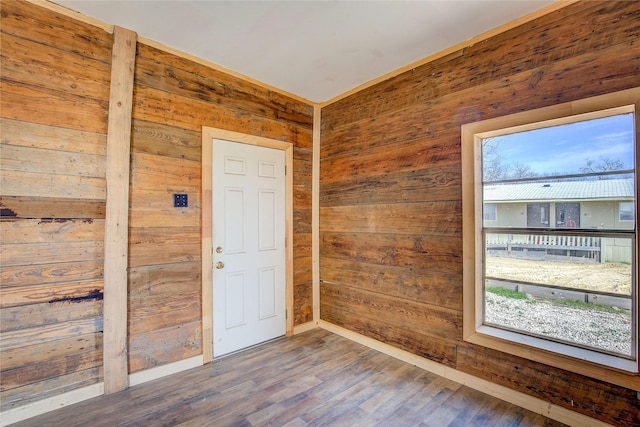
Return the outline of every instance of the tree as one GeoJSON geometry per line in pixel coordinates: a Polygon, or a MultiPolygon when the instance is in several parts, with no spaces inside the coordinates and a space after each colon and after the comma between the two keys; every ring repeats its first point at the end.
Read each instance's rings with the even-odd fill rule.
{"type": "MultiPolygon", "coordinates": [[[[549,175],[547,176],[569,175],[576,172],[556,173],[544,173],[543,175],[533,170],[530,164],[517,162],[513,163],[506,163],[504,150],[501,150],[501,144],[503,140],[499,137],[493,137],[482,139],[482,161],[483,181],[496,181],[512,179],[523,179],[549,175]]],[[[619,159],[613,159],[609,157],[602,156],[597,160],[585,159],[585,165],[578,169],[580,173],[591,174],[597,174],[610,171],[618,171],[625,170],[625,163],[619,159]]]]}
{"type": "Polygon", "coordinates": [[[498,137],[487,138],[482,141],[482,159],[483,181],[492,181],[508,179],[515,179],[535,177],[540,175],[532,170],[531,166],[527,164],[522,164],[518,162],[511,164],[504,163],[504,155],[500,150],[500,145],[503,141],[498,137]]]}
{"type": "Polygon", "coordinates": [[[513,179],[527,178],[536,177],[540,175],[531,169],[531,166],[528,164],[522,164],[517,162],[511,166],[508,173],[509,177],[513,179]]]}
{"type": "Polygon", "coordinates": [[[506,171],[506,167],[503,161],[503,156],[500,152],[499,148],[502,140],[498,137],[494,137],[492,138],[486,138],[482,140],[482,163],[483,181],[493,181],[503,179],[505,179],[506,171]]]}
{"type": "Polygon", "coordinates": [[[590,158],[585,159],[586,163],[584,167],[580,168],[580,172],[585,173],[596,173],[610,171],[615,171],[624,170],[625,166],[623,162],[619,159],[613,159],[606,157],[600,156],[599,162],[589,159],[590,158]]]}

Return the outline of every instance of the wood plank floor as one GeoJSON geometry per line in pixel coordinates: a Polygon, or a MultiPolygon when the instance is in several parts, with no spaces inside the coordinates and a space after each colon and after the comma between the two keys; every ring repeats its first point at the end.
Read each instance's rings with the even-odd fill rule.
{"type": "Polygon", "coordinates": [[[289,338],[284,338],[217,360],[210,364],[136,386],[109,396],[102,396],[15,424],[21,426],[270,426],[501,426],[563,426],[554,421],[438,376],[321,329],[315,329],[289,338]]]}

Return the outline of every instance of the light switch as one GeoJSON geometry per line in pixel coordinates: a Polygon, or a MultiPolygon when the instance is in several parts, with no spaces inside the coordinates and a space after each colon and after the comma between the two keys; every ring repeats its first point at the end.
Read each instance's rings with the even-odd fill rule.
{"type": "Polygon", "coordinates": [[[174,207],[188,207],[188,195],[186,194],[174,194],[174,207]]]}

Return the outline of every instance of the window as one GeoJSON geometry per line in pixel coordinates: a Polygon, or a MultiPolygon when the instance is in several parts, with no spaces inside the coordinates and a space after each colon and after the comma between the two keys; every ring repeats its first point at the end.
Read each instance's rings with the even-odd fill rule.
{"type": "Polygon", "coordinates": [[[634,203],[632,202],[620,202],[619,205],[619,221],[634,221],[634,203]]]}
{"type": "Polygon", "coordinates": [[[548,215],[550,204],[548,203],[527,203],[527,227],[532,227],[545,228],[549,226],[549,215],[548,215]]]}
{"type": "Polygon", "coordinates": [[[638,339],[637,230],[634,213],[637,202],[637,157],[635,140],[640,87],[631,90],[539,110],[463,125],[462,134],[464,277],[464,340],[594,377],[628,386],[634,381],[619,372],[638,373],[638,339]],[[498,204],[503,212],[499,222],[492,207],[498,204]],[[617,226],[622,220],[633,224],[617,226]],[[618,205],[618,219],[612,207],[618,205]],[[594,369],[593,364],[599,365],[605,369],[594,369]]]}
{"type": "Polygon", "coordinates": [[[483,213],[483,219],[486,221],[496,221],[497,219],[497,205],[492,203],[486,203],[484,204],[483,213]]]}

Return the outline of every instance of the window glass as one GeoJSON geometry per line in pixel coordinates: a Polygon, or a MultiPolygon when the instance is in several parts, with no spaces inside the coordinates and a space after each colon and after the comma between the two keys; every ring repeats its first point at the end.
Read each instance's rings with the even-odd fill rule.
{"type": "Polygon", "coordinates": [[[635,267],[635,225],[620,225],[621,220],[634,222],[635,188],[634,113],[625,113],[531,129],[481,139],[484,261],[483,305],[482,321],[484,325],[630,359],[636,358],[635,267]],[[497,205],[501,213],[498,222],[497,205]]]}
{"type": "Polygon", "coordinates": [[[497,219],[497,204],[485,203],[483,207],[483,219],[486,221],[496,221],[497,219]]]}
{"type": "Polygon", "coordinates": [[[619,207],[619,220],[622,221],[634,221],[634,203],[632,202],[620,202],[619,207]]]}

